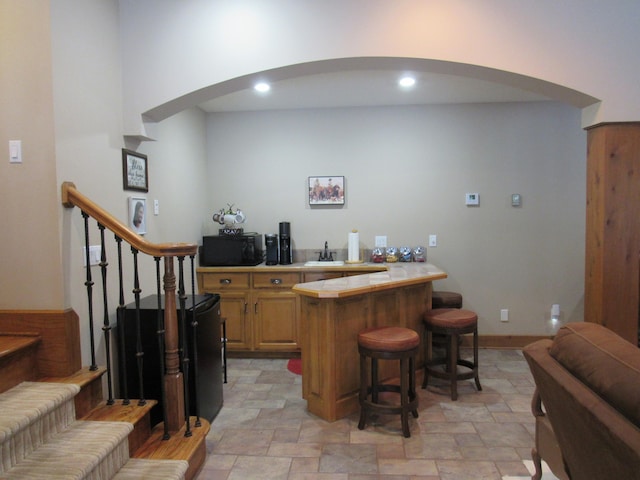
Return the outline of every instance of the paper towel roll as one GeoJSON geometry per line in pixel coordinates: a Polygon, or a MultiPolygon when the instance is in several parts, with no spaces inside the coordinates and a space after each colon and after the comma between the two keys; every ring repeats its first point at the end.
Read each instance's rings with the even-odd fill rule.
{"type": "Polygon", "coordinates": [[[359,262],[359,233],[356,231],[349,233],[348,240],[348,262],[359,262]]]}

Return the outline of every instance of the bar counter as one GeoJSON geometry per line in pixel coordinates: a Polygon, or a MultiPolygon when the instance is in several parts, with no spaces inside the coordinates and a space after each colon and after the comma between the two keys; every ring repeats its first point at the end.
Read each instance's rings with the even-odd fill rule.
{"type": "MultiPolygon", "coordinates": [[[[292,289],[300,298],[299,327],[302,364],[302,392],[310,412],[328,421],[334,421],[359,411],[358,399],[359,379],[359,357],[357,345],[357,335],[363,329],[374,326],[400,326],[414,329],[423,338],[422,313],[431,307],[432,281],[448,277],[445,272],[430,263],[399,263],[386,265],[387,271],[304,283],[295,285],[292,289]]],[[[397,377],[398,362],[380,361],[380,378],[397,377]]],[[[424,364],[422,351],[418,359],[418,368],[424,364]]]]}

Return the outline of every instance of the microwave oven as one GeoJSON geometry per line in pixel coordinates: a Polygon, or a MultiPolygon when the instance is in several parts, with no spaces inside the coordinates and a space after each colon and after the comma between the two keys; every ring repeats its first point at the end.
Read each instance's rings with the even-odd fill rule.
{"type": "Polygon", "coordinates": [[[263,238],[262,234],[242,234],[238,235],[229,235],[203,236],[203,242],[200,252],[200,264],[203,266],[253,266],[262,263],[263,259],[263,238]]]}

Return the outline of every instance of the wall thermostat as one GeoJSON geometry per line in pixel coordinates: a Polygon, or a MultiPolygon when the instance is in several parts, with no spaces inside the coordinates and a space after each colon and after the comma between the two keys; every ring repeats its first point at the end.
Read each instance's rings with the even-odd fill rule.
{"type": "Polygon", "coordinates": [[[471,206],[475,206],[479,205],[479,194],[477,193],[466,193],[465,197],[465,201],[466,205],[471,206]]]}
{"type": "Polygon", "coordinates": [[[513,207],[517,207],[521,206],[521,195],[519,194],[512,194],[511,199],[511,203],[513,207]]]}

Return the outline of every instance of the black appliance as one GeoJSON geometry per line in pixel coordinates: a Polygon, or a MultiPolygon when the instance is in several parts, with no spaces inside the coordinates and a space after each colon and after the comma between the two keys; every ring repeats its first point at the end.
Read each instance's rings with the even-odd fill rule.
{"type": "Polygon", "coordinates": [[[260,234],[244,234],[240,235],[231,235],[203,236],[203,243],[200,252],[200,264],[203,266],[253,266],[262,263],[263,259],[263,236],[260,234]]]}
{"type": "MultiPolygon", "coordinates": [[[[197,326],[198,403],[200,416],[211,422],[221,409],[223,402],[223,375],[221,337],[220,296],[216,294],[195,295],[195,307],[197,326]]],[[[157,317],[158,295],[151,295],[140,299],[140,321],[143,355],[143,385],[145,398],[157,400],[158,404],[150,411],[151,426],[163,421],[162,406],[161,384],[164,380],[160,367],[159,349],[157,335],[157,317]]],[[[124,328],[125,338],[125,353],[127,377],[127,393],[130,398],[139,398],[138,374],[136,356],[136,324],[135,301],[126,306],[123,325],[118,324],[118,328],[124,328]]],[[[191,324],[194,297],[189,295],[186,301],[187,333],[190,354],[189,387],[190,415],[195,415],[195,390],[194,357],[192,349],[192,333],[191,324]]],[[[124,377],[122,373],[122,362],[120,362],[120,390],[124,389],[124,377]]],[[[180,320],[180,305],[176,297],[177,315],[180,320]]],[[[164,295],[160,303],[164,308],[164,295]]]]}
{"type": "Polygon", "coordinates": [[[279,263],[285,265],[292,264],[292,247],[290,233],[290,222],[279,222],[280,244],[280,258],[279,263]]]}
{"type": "Polygon", "coordinates": [[[265,234],[266,256],[266,265],[274,265],[278,264],[279,259],[278,248],[278,234],[265,234]]]}

